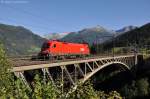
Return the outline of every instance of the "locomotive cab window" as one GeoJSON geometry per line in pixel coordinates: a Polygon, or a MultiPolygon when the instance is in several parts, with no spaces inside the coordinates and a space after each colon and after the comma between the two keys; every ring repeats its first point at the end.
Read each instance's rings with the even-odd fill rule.
{"type": "Polygon", "coordinates": [[[55,45],[54,43],[53,48],[56,48],[56,44],[55,45]]]}
{"type": "Polygon", "coordinates": [[[48,43],[44,43],[42,47],[43,48],[49,48],[50,46],[50,44],[48,43]]]}

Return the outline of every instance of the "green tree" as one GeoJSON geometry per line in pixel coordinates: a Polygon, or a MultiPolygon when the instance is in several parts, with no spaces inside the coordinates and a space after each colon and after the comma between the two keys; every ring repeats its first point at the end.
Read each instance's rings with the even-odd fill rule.
{"type": "Polygon", "coordinates": [[[149,85],[148,78],[143,78],[139,80],[138,80],[136,84],[138,92],[137,94],[141,96],[147,96],[149,93],[149,85]]]}
{"type": "Polygon", "coordinates": [[[116,91],[112,91],[107,94],[103,91],[98,91],[94,90],[93,86],[89,81],[84,84],[85,85],[79,84],[78,86],[76,90],[77,91],[75,91],[69,95],[70,96],[66,98],[70,99],[122,99],[121,95],[117,92],[116,91]]]}
{"type": "Polygon", "coordinates": [[[71,99],[99,99],[99,98],[91,83],[87,82],[83,85],[81,84],[79,84],[77,88],[74,92],[69,95],[70,96],[66,98],[71,99]]]}
{"type": "Polygon", "coordinates": [[[124,96],[129,99],[133,99],[135,97],[147,96],[149,93],[149,83],[147,78],[143,78],[135,81],[133,80],[131,84],[128,84],[124,86],[121,90],[121,92],[123,95],[124,96]]]}
{"type": "Polygon", "coordinates": [[[58,92],[59,92],[54,86],[52,83],[53,82],[47,81],[49,82],[44,82],[40,77],[39,75],[36,75],[35,78],[33,91],[32,96],[33,99],[58,99],[56,98],[60,96],[58,92]]]}
{"type": "Polygon", "coordinates": [[[16,99],[29,99],[31,94],[31,90],[25,86],[25,85],[18,77],[18,79],[14,81],[14,84],[13,88],[14,89],[13,92],[14,90],[13,94],[14,93],[12,97],[16,99]]]}
{"type": "Polygon", "coordinates": [[[110,91],[112,92],[108,92],[110,93],[108,94],[106,99],[122,99],[121,95],[117,92],[115,91],[110,91]]]}
{"type": "Polygon", "coordinates": [[[132,83],[131,84],[127,84],[121,89],[121,93],[124,94],[122,95],[129,99],[131,99],[137,95],[137,88],[135,87],[136,83],[136,81],[132,81],[132,83]],[[131,95],[131,93],[132,93],[132,94],[131,95]]]}
{"type": "Polygon", "coordinates": [[[5,51],[3,50],[3,46],[0,42],[0,90],[1,88],[0,93],[0,98],[7,97],[13,96],[12,95],[13,91],[12,88],[13,90],[12,76],[10,72],[11,66],[8,61],[6,57],[5,51]]]}

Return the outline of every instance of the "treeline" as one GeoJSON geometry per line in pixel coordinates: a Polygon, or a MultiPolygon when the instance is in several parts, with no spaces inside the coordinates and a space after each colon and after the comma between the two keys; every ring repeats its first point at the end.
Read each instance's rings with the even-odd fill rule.
{"type": "Polygon", "coordinates": [[[144,77],[142,78],[133,80],[129,83],[122,87],[118,92],[120,92],[122,96],[124,96],[128,99],[148,99],[150,95],[150,85],[149,78],[148,77],[144,77]]]}
{"type": "MultiPolygon", "coordinates": [[[[130,46],[118,47],[112,44],[108,45],[102,44],[92,44],[90,47],[91,54],[98,54],[103,55],[103,54],[107,55],[118,54],[123,54],[132,53],[135,51],[132,51],[136,48],[130,46]]],[[[146,52],[146,49],[145,50],[146,52]]]]}

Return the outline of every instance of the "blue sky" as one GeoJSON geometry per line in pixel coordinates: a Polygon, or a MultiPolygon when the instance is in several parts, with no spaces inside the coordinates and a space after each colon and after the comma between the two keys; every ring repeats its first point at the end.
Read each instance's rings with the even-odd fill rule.
{"type": "Polygon", "coordinates": [[[93,27],[99,25],[111,30],[116,30],[121,28],[125,26],[131,25],[140,26],[149,22],[150,22],[150,0],[0,0],[0,23],[15,25],[19,25],[23,26],[40,35],[43,35],[49,33],[58,32],[62,33],[63,32],[67,32],[78,31],[84,28],[93,27]]]}

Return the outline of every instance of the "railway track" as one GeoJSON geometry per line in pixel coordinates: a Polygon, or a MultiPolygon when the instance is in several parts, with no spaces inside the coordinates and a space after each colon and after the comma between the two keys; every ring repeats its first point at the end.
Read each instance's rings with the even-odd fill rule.
{"type": "MultiPolygon", "coordinates": [[[[114,56],[111,54],[107,55],[109,54],[105,55],[107,54],[103,55],[91,55],[87,57],[79,58],[68,59],[60,60],[55,60],[57,59],[53,60],[55,59],[51,60],[38,59],[36,60],[31,60],[31,57],[26,56],[28,57],[18,57],[20,58],[16,57],[12,57],[8,58],[9,62],[14,66],[12,67],[26,66],[33,65],[44,64],[53,63],[64,62],[78,60],[93,59],[98,58],[109,57],[113,56],[112,57],[114,56]]],[[[120,54],[118,55],[115,56],[128,55],[132,55],[130,54],[120,54]]]]}

